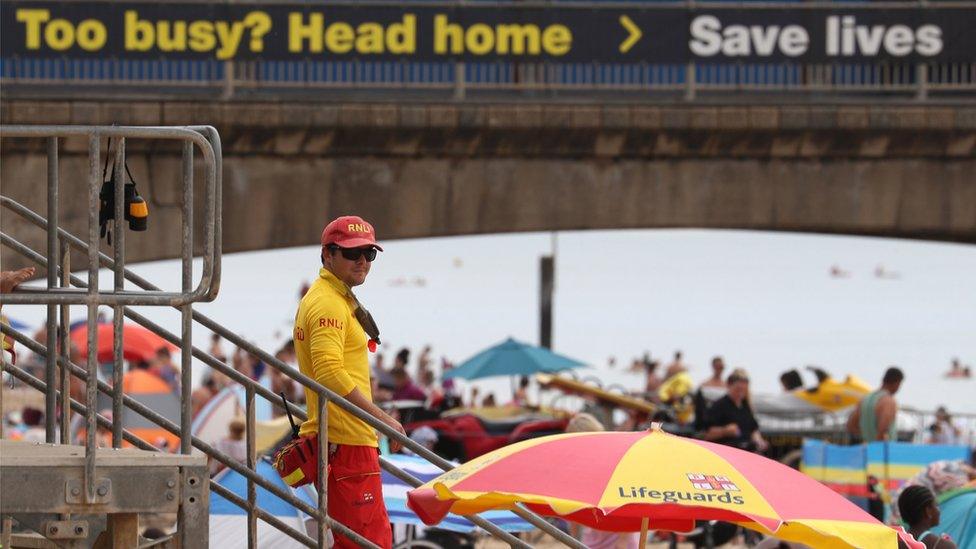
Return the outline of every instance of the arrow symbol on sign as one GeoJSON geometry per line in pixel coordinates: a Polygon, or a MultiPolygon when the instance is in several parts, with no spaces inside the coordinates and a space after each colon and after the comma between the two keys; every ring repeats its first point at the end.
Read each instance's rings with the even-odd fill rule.
{"type": "Polygon", "coordinates": [[[626,53],[641,39],[642,33],[639,27],[626,15],[621,15],[619,19],[620,23],[628,33],[628,37],[622,42],[619,48],[621,53],[626,53]]]}

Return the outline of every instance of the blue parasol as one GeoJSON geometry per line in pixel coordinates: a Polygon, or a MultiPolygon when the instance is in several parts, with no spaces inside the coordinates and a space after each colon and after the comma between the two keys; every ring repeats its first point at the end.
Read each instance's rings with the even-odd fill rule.
{"type": "Polygon", "coordinates": [[[495,376],[511,376],[530,375],[542,372],[556,372],[586,366],[582,362],[554,353],[548,349],[527,344],[510,338],[502,343],[484,350],[443,375],[443,379],[460,378],[469,380],[495,376]]]}

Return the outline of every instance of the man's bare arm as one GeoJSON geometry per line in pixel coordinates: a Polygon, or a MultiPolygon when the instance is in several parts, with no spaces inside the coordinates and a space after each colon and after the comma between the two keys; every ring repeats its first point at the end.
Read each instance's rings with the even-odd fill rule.
{"type": "MultiPolygon", "coordinates": [[[[405,431],[400,423],[373,403],[371,400],[366,398],[358,388],[354,388],[350,393],[344,396],[344,398],[405,436],[405,431]]],[[[395,452],[401,448],[401,443],[390,438],[390,451],[395,452]]]]}
{"type": "Polygon", "coordinates": [[[739,428],[735,423],[731,423],[724,426],[714,426],[709,428],[704,435],[705,440],[712,441],[719,440],[723,438],[739,436],[740,432],[739,428]]]}

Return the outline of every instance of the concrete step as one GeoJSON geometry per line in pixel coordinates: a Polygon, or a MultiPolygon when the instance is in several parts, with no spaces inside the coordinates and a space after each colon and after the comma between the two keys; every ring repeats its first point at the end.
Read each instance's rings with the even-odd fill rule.
{"type": "MultiPolygon", "coordinates": [[[[0,439],[0,467],[22,467],[85,466],[85,447],[76,445],[50,444],[0,439]]],[[[121,467],[157,467],[206,466],[206,457],[199,455],[188,456],[130,448],[97,448],[96,453],[96,466],[121,467]]]]}
{"type": "Polygon", "coordinates": [[[209,479],[206,456],[178,455],[134,449],[96,449],[95,455],[94,489],[89,497],[85,474],[85,447],[72,445],[42,444],[0,439],[0,514],[24,517],[32,529],[46,535],[49,539],[71,537],[91,539],[93,532],[77,524],[63,525],[53,535],[50,531],[53,523],[47,516],[52,514],[95,515],[107,519],[109,536],[125,535],[134,548],[137,543],[137,515],[148,513],[178,513],[180,517],[180,540],[204,540],[208,538],[209,508],[209,479]]]}

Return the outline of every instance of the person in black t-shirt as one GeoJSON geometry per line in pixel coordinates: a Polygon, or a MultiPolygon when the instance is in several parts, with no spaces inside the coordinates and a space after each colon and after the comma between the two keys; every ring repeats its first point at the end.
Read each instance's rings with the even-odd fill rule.
{"type": "Polygon", "coordinates": [[[727,379],[727,394],[713,404],[705,413],[705,424],[707,428],[704,435],[706,440],[761,453],[768,449],[768,444],[759,431],[759,427],[748,400],[749,378],[743,369],[735,369],[727,379]]]}

